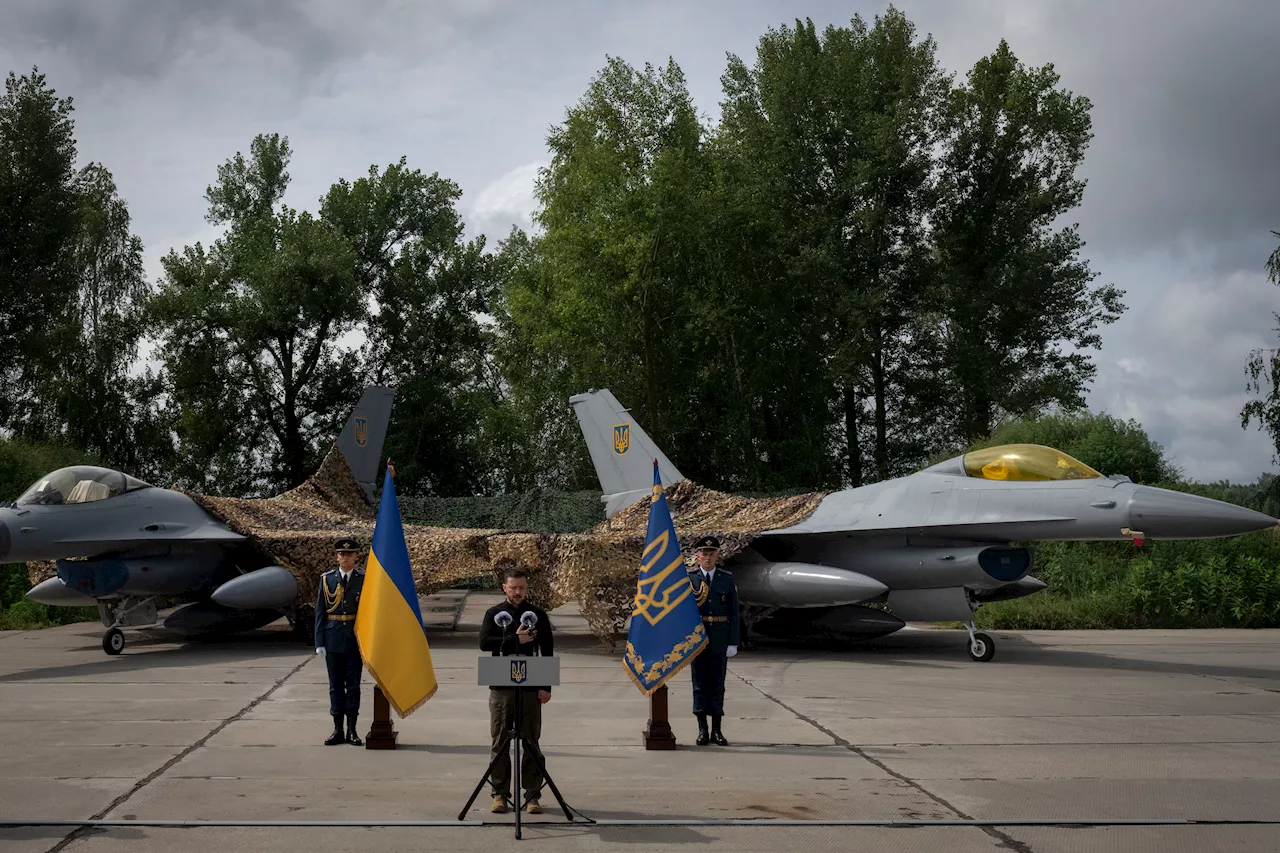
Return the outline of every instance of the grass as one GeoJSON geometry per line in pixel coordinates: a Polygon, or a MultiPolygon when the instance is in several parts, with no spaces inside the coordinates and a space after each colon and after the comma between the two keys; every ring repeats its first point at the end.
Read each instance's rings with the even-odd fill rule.
{"type": "Polygon", "coordinates": [[[1231,539],[1154,543],[1139,549],[1124,543],[1044,543],[1037,550],[1037,566],[1031,574],[1049,583],[1048,590],[1028,597],[984,606],[974,616],[979,627],[1009,630],[1233,628],[1280,628],[1280,537],[1270,530],[1231,539]]]}
{"type": "Polygon", "coordinates": [[[0,565],[0,630],[29,630],[79,622],[100,620],[97,607],[53,607],[28,600],[23,596],[30,587],[26,563],[0,565]]]}

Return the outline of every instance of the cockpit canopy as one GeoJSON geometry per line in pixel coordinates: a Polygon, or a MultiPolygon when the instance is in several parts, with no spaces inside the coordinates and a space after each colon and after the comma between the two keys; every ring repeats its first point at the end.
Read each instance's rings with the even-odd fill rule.
{"type": "Polygon", "coordinates": [[[963,455],[963,466],[968,476],[990,480],[1015,481],[1049,481],[1102,478],[1102,474],[1066,454],[1046,446],[1030,444],[1011,444],[977,450],[963,455]]]}
{"type": "Polygon", "coordinates": [[[57,470],[43,477],[24,492],[17,501],[17,505],[48,505],[81,504],[109,499],[138,489],[150,487],[150,484],[121,472],[94,466],[72,466],[57,470]]]}

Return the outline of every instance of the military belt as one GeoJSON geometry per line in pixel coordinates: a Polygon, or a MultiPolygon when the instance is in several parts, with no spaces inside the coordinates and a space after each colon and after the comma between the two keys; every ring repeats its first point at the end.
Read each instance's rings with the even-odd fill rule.
{"type": "Polygon", "coordinates": [[[327,618],[331,621],[354,621],[357,617],[354,615],[331,615],[327,618]]]}
{"type": "Polygon", "coordinates": [[[708,622],[727,622],[729,617],[725,616],[703,616],[701,621],[708,622]]]}

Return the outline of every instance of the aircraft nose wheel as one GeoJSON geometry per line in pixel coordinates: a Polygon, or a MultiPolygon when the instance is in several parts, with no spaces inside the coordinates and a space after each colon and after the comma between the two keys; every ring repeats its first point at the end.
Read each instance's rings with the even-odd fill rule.
{"type": "Polygon", "coordinates": [[[971,622],[964,624],[969,634],[968,654],[973,661],[983,662],[991,660],[994,654],[995,648],[993,639],[987,634],[983,632],[976,632],[971,622]]]}
{"type": "Polygon", "coordinates": [[[111,628],[105,634],[102,641],[103,649],[108,655],[118,655],[125,648],[125,638],[122,632],[116,628],[111,628]]]}

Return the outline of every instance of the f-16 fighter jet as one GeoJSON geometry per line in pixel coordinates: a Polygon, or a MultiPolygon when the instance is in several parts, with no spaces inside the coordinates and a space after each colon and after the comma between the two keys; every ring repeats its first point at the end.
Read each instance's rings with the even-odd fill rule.
{"type": "MultiPolygon", "coordinates": [[[[1104,475],[1060,451],[1037,445],[1007,445],[973,451],[899,478],[826,494],[807,516],[785,527],[753,531],[748,545],[728,557],[724,566],[734,574],[747,623],[760,635],[780,639],[837,640],[888,635],[908,622],[962,621],[969,633],[969,657],[980,662],[992,659],[995,646],[990,635],[977,631],[972,613],[983,604],[1031,595],[1047,586],[1032,575],[1033,552],[1014,543],[1059,540],[1142,540],[1228,537],[1276,526],[1272,517],[1225,502],[1133,483],[1125,476],[1104,475]],[[887,605],[887,612],[868,604],[887,605]]],[[[608,389],[570,397],[603,490],[608,518],[650,495],[656,459],[664,489],[685,479],[608,389]]]]}
{"type": "MultiPolygon", "coordinates": [[[[157,600],[174,597],[191,601],[167,617],[163,627],[185,635],[242,631],[262,627],[284,616],[297,622],[298,585],[294,574],[281,565],[269,565],[262,552],[182,491],[157,487],[122,472],[91,466],[73,466],[52,472],[38,480],[13,503],[0,504],[0,562],[56,561],[56,574],[33,586],[26,597],[53,606],[97,606],[106,630],[102,645],[107,654],[119,654],[126,644],[122,629],[157,625],[157,600]]],[[[390,388],[367,387],[336,443],[368,502],[372,503],[394,394],[390,388]]],[[[304,616],[300,629],[309,627],[304,616]]]]}

